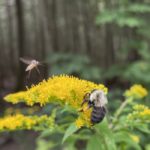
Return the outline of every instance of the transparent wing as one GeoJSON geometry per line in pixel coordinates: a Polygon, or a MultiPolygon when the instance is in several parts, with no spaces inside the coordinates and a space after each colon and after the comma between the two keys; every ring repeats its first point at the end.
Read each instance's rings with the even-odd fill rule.
{"type": "Polygon", "coordinates": [[[21,61],[24,63],[29,65],[29,63],[30,65],[32,60],[24,59],[25,58],[20,58],[20,62],[21,61]]]}

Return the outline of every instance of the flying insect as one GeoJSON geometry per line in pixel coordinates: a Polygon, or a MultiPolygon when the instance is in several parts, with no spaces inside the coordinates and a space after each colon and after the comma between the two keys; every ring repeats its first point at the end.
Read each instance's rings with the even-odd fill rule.
{"type": "Polygon", "coordinates": [[[20,61],[26,64],[27,65],[28,65],[25,70],[26,72],[30,72],[28,74],[28,78],[29,78],[32,70],[35,69],[36,69],[36,70],[40,76],[41,76],[40,72],[38,68],[39,65],[42,65],[40,62],[34,59],[30,60],[22,58],[20,58],[20,61]]]}

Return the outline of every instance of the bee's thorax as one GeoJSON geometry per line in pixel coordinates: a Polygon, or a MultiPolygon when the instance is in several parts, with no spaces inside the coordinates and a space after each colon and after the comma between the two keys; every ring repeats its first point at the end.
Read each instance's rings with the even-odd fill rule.
{"type": "Polygon", "coordinates": [[[100,90],[96,90],[92,92],[90,96],[90,101],[94,103],[94,106],[98,107],[102,107],[106,105],[107,103],[107,99],[104,92],[100,90]]]}

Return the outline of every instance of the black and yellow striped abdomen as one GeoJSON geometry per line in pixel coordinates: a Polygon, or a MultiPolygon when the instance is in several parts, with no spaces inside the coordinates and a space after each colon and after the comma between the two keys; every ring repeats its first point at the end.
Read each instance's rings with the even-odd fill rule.
{"type": "Polygon", "coordinates": [[[101,122],[104,118],[106,113],[106,111],[105,107],[95,107],[94,105],[93,110],[91,116],[91,121],[93,124],[101,122]]]}

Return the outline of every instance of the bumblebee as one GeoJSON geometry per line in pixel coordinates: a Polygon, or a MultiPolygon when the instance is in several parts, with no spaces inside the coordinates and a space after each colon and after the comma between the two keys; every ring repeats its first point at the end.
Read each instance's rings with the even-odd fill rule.
{"type": "Polygon", "coordinates": [[[108,102],[107,98],[105,94],[102,90],[95,90],[97,89],[94,90],[89,93],[85,94],[83,101],[81,105],[82,107],[84,103],[88,103],[88,108],[86,109],[92,108],[90,107],[94,108],[92,110],[91,119],[91,123],[93,124],[100,123],[104,118],[106,114],[106,110],[105,106],[108,102]]]}

